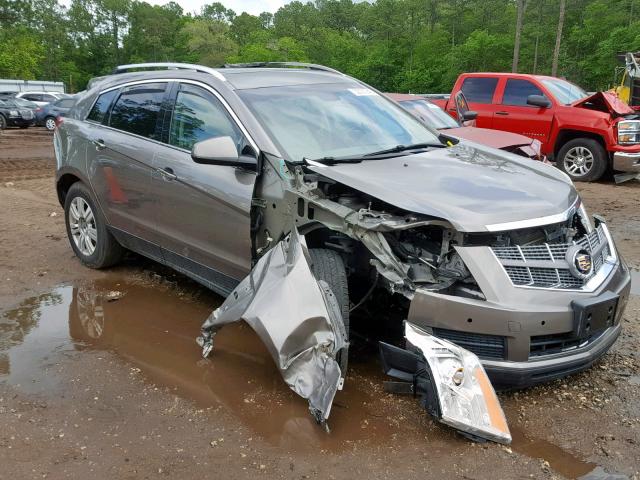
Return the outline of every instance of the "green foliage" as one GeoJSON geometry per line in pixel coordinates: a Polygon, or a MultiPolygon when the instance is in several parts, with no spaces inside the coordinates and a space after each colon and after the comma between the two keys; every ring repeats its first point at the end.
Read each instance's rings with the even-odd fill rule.
{"type": "MultiPolygon", "coordinates": [[[[160,6],[137,0],[73,0],[64,7],[59,0],[0,0],[0,40],[4,48],[0,48],[0,76],[14,78],[39,78],[64,81],[72,91],[82,89],[90,77],[107,73],[117,64],[159,61],[198,62],[214,66],[229,62],[282,61],[306,61],[327,65],[359,78],[384,91],[448,92],[459,73],[466,71],[509,71],[512,63],[516,17],[516,0],[387,0],[365,1],[337,0],[292,1],[273,13],[265,12],[257,16],[229,9],[224,0],[207,4],[194,16],[173,2],[160,6]]],[[[591,90],[607,88],[615,82],[616,52],[640,49],[640,0],[568,0],[559,60],[559,74],[591,90]]],[[[526,0],[521,37],[519,65],[520,72],[550,73],[559,12],[559,0],[526,0]]]]}

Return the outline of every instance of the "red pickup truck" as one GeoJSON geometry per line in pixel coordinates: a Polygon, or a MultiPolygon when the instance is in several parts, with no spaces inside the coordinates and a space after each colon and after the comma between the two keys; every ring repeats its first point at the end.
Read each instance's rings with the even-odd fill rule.
{"type": "Polygon", "coordinates": [[[459,76],[448,100],[431,100],[456,117],[455,95],[461,90],[469,103],[469,108],[477,113],[476,126],[517,133],[540,140],[542,144],[542,153],[552,160],[575,181],[593,181],[602,177],[609,167],[633,175],[640,174],[640,115],[611,93],[601,92],[590,95],[579,87],[565,80],[549,76],[503,73],[466,73],[459,76]]]}

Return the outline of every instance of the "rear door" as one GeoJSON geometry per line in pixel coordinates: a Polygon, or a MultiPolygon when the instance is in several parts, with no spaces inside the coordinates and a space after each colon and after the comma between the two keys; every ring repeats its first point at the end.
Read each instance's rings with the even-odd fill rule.
{"type": "MultiPolygon", "coordinates": [[[[492,128],[493,119],[497,105],[493,102],[497,93],[497,89],[499,78],[490,76],[468,76],[464,78],[461,89],[469,105],[470,110],[477,111],[476,126],[482,128],[492,128]]],[[[455,101],[450,101],[449,104],[450,111],[447,112],[456,117],[457,115],[455,101]]]]}
{"type": "Polygon", "coordinates": [[[536,83],[530,80],[521,78],[507,78],[499,100],[499,106],[494,115],[492,128],[505,131],[521,134],[528,137],[537,139],[544,143],[548,142],[553,116],[553,107],[547,108],[528,105],[527,98],[531,95],[541,95],[551,100],[536,83]]]}
{"type": "Polygon", "coordinates": [[[199,83],[181,82],[173,86],[172,106],[165,117],[165,137],[156,157],[151,194],[157,201],[156,222],[165,261],[179,270],[184,268],[215,290],[227,294],[251,269],[250,207],[256,176],[255,172],[232,166],[196,164],[191,157],[191,149],[195,143],[212,137],[229,136],[235,141],[239,152],[255,151],[238,121],[219,95],[210,87],[199,83]]]}
{"type": "Polygon", "coordinates": [[[89,179],[110,225],[115,228],[119,239],[128,247],[157,259],[161,259],[154,219],[155,199],[150,195],[153,160],[158,148],[161,128],[161,106],[167,91],[168,82],[153,82],[136,84],[107,92],[99,97],[87,119],[91,126],[87,154],[89,179]]]}

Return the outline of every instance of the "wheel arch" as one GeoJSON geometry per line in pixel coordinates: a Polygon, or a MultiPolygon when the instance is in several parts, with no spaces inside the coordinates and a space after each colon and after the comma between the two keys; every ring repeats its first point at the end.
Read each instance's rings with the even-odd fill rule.
{"type": "Polygon", "coordinates": [[[56,189],[59,202],[61,206],[64,206],[67,193],[73,184],[78,182],[82,182],[82,179],[72,173],[65,173],[59,177],[56,183],[56,189]]]}
{"type": "Polygon", "coordinates": [[[592,132],[581,130],[567,129],[563,129],[558,133],[554,147],[554,158],[557,158],[560,150],[566,143],[572,140],[580,138],[587,138],[595,140],[600,143],[604,150],[607,151],[607,147],[604,138],[600,135],[592,132]]]}

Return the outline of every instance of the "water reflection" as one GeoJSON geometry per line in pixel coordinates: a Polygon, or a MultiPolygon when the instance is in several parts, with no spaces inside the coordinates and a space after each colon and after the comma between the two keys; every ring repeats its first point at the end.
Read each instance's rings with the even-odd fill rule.
{"type": "Polygon", "coordinates": [[[381,392],[381,375],[370,357],[363,363],[353,362],[347,387],[337,396],[330,418],[332,432],[329,436],[317,426],[308,412],[307,403],[287,388],[262,342],[249,327],[242,323],[228,326],[216,336],[216,348],[211,360],[203,360],[194,340],[203,321],[215,305],[183,298],[171,290],[105,282],[84,285],[59,287],[49,294],[27,300],[0,317],[0,379],[33,393],[51,395],[61,391],[65,379],[57,377],[54,367],[64,356],[97,349],[115,352],[141,370],[149,382],[166,387],[204,407],[221,407],[260,436],[275,444],[292,448],[339,448],[343,442],[384,440],[402,431],[403,435],[421,435],[425,423],[430,422],[412,399],[394,402],[399,409],[416,408],[415,433],[401,428],[387,404],[390,396],[381,392]]]}

